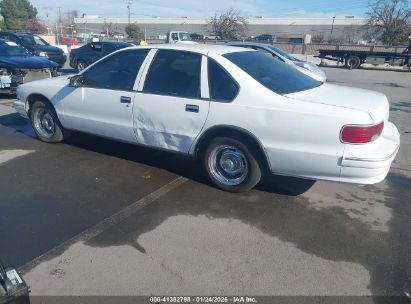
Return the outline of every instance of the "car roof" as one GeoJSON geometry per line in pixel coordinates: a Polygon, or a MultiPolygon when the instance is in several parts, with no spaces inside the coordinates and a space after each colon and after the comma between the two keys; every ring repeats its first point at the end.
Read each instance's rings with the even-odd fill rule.
{"type": "Polygon", "coordinates": [[[256,46],[265,48],[276,47],[271,45],[262,43],[252,42],[232,41],[234,42],[227,42],[228,45],[234,45],[239,46],[243,45],[252,46],[256,46]]]}
{"type": "Polygon", "coordinates": [[[15,44],[19,46],[18,44],[13,41],[6,39],[0,39],[0,44],[7,44],[7,42],[15,44]]]}
{"type": "Polygon", "coordinates": [[[178,43],[176,44],[163,44],[144,46],[136,46],[130,48],[135,48],[142,49],[140,48],[159,49],[163,49],[176,50],[194,52],[205,55],[209,54],[209,53],[221,55],[237,52],[242,52],[255,51],[251,49],[240,49],[237,47],[226,45],[204,44],[190,44],[178,43]]]}
{"type": "Polygon", "coordinates": [[[100,43],[104,44],[108,44],[119,45],[126,44],[131,45],[131,43],[119,41],[100,41],[100,43]]]}

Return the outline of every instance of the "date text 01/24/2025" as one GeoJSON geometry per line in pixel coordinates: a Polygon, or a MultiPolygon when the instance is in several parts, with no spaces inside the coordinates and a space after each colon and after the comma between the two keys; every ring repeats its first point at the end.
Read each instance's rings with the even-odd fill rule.
{"type": "Polygon", "coordinates": [[[177,296],[158,296],[156,297],[150,297],[150,303],[257,303],[256,298],[252,297],[235,296],[231,297],[205,296],[190,297],[184,296],[179,297],[177,296]]]}

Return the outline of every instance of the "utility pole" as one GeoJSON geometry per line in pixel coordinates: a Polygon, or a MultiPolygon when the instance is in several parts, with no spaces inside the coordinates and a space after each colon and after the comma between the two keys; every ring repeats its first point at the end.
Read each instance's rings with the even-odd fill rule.
{"type": "Polygon", "coordinates": [[[60,32],[57,28],[57,40],[58,44],[60,43],[61,39],[62,36],[63,38],[63,31],[62,18],[61,7],[58,7],[59,14],[58,21],[58,27],[60,28],[60,32]],[[60,40],[59,37],[59,33],[60,35],[60,40]]]}
{"type": "Polygon", "coordinates": [[[330,42],[332,42],[332,39],[334,27],[335,18],[336,18],[334,15],[332,22],[332,24],[330,36],[330,42]]]}
{"type": "Polygon", "coordinates": [[[132,10],[133,0],[127,0],[128,17],[128,25],[132,24],[131,23],[131,14],[132,10]]]}

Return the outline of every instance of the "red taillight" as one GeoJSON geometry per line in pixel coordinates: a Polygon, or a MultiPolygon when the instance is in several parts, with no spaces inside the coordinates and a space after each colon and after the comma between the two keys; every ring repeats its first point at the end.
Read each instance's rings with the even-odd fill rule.
{"type": "Polygon", "coordinates": [[[383,130],[384,126],[384,122],[380,123],[381,124],[370,126],[364,126],[360,125],[352,126],[353,125],[344,126],[341,131],[341,135],[340,138],[343,143],[356,144],[363,144],[371,142],[377,139],[381,134],[383,130]]]}

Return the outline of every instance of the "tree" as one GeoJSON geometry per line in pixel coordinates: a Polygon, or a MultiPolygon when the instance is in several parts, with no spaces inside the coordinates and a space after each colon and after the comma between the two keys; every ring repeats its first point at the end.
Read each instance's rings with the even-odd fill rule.
{"type": "Polygon", "coordinates": [[[325,37],[324,33],[317,33],[313,35],[311,41],[313,43],[323,43],[325,40],[324,36],[325,37]]]}
{"type": "Polygon", "coordinates": [[[107,35],[107,37],[110,37],[114,35],[113,27],[113,23],[111,22],[106,22],[106,21],[105,19],[102,27],[103,33],[107,35]]]}
{"type": "Polygon", "coordinates": [[[242,16],[240,11],[231,8],[225,12],[219,14],[216,12],[214,16],[210,19],[208,23],[211,27],[214,34],[220,37],[225,40],[231,40],[240,37],[244,36],[248,28],[248,23],[245,17],[242,16]]]}
{"type": "Polygon", "coordinates": [[[372,26],[375,30],[375,35],[380,36],[383,43],[390,45],[400,45],[408,42],[411,31],[411,9],[407,0],[377,0],[370,5],[370,11],[366,14],[369,18],[367,26],[372,26]]]}
{"type": "Polygon", "coordinates": [[[25,29],[26,23],[31,19],[36,18],[37,14],[37,9],[27,0],[2,0],[0,3],[0,13],[4,19],[5,27],[9,30],[17,31],[25,29]]]}
{"type": "Polygon", "coordinates": [[[62,16],[61,21],[62,30],[60,31],[65,35],[72,35],[73,33],[76,29],[76,25],[74,21],[75,18],[78,18],[79,12],[76,10],[69,10],[62,16]]]}
{"type": "Polygon", "coordinates": [[[43,24],[36,18],[34,18],[29,20],[28,20],[26,24],[24,29],[29,32],[35,34],[45,34],[47,31],[47,27],[43,24]]]}
{"type": "Polygon", "coordinates": [[[136,39],[140,39],[142,34],[140,29],[138,25],[136,23],[132,23],[128,25],[127,25],[125,29],[125,31],[127,34],[129,38],[136,39]]]}

